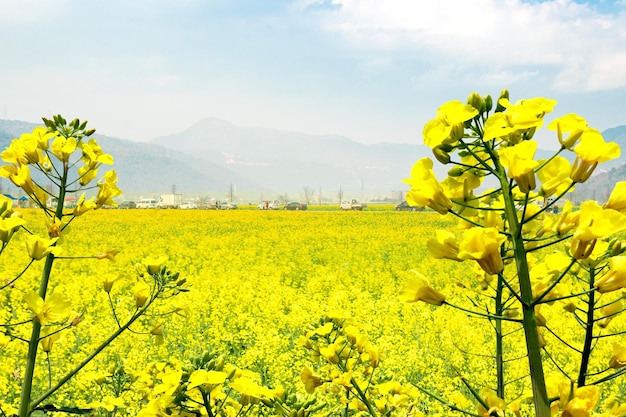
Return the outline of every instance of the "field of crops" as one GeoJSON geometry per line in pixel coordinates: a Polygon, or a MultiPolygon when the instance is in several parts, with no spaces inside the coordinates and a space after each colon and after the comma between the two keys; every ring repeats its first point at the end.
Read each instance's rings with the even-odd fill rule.
{"type": "MultiPolygon", "coordinates": [[[[414,268],[427,272],[443,289],[453,286],[455,276],[463,271],[457,264],[438,265],[428,258],[424,243],[438,225],[447,225],[438,215],[425,213],[365,212],[241,212],[102,210],[75,220],[63,244],[63,255],[97,254],[107,248],[121,249],[116,262],[74,259],[57,262],[53,274],[63,277],[52,291],[70,296],[73,311],[85,313],[81,323],[55,343],[49,359],[53,374],[60,373],[101,341],[116,327],[103,289],[103,281],[122,276],[114,285],[112,295],[122,303],[132,300],[133,264],[147,256],[168,256],[167,265],[187,279],[190,292],[178,295],[171,303],[181,311],[162,318],[165,344],[157,346],[149,335],[131,334],[115,343],[89,369],[110,369],[113,364],[122,363],[126,372],[139,373],[153,361],[184,360],[210,349],[225,353],[229,362],[261,373],[270,386],[283,385],[302,391],[300,372],[310,360],[306,351],[294,342],[311,323],[328,314],[337,314],[355,319],[361,329],[381,350],[383,371],[396,378],[433,379],[432,368],[446,374],[446,364],[465,365],[460,346],[454,347],[450,335],[461,335],[471,328],[476,334],[464,343],[475,346],[485,338],[478,330],[482,324],[444,317],[434,318],[428,307],[403,304],[397,297],[400,286],[414,268]]],[[[0,395],[9,405],[19,391],[19,376],[15,374],[22,364],[16,354],[22,347],[13,342],[5,349],[0,385],[0,395]]],[[[16,306],[14,311],[3,310],[3,322],[26,321],[30,313],[20,302],[24,292],[40,278],[38,268],[31,268],[12,290],[3,292],[4,301],[16,306]]],[[[105,392],[91,380],[91,372],[85,372],[60,394],[56,403],[63,403],[63,398],[75,398],[77,389],[87,402],[99,399],[105,392]]],[[[16,273],[25,264],[15,261],[24,251],[22,245],[14,244],[2,259],[6,276],[16,273]]],[[[139,400],[132,389],[122,394],[124,405],[133,409],[139,400]]],[[[38,213],[25,211],[29,224],[38,225],[38,213]]],[[[143,328],[137,325],[137,333],[149,331],[152,324],[148,320],[143,328]]]]}
{"type": "Polygon", "coordinates": [[[95,132],[77,119],[68,122],[59,114],[13,142],[2,154],[0,174],[25,192],[41,211],[16,209],[16,201],[0,195],[0,298],[0,417],[35,417],[58,413],[99,416],[180,417],[426,416],[459,413],[476,417],[553,417],[626,416],[626,325],[624,317],[626,290],[626,182],[618,182],[605,204],[589,200],[574,208],[565,195],[590,177],[598,163],[620,156],[619,145],[607,142],[580,117],[571,113],[550,123],[565,151],[577,153],[573,165],[562,155],[536,162],[534,134],[556,102],[542,97],[511,104],[505,89],[492,117],[493,98],[472,93],[466,105],[459,101],[446,103],[424,129],[425,140],[439,163],[455,165],[440,183],[429,158],[419,159],[410,170],[408,204],[433,210],[411,213],[380,209],[355,213],[331,210],[289,211],[108,210],[122,194],[114,169],[99,175],[97,169],[114,161],[90,136],[95,132]],[[496,177],[500,188],[478,191],[484,176],[496,177]],[[71,209],[59,204],[70,194],[81,195],[71,209]],[[39,184],[43,176],[51,182],[47,189],[39,184]]]}
{"type": "MultiPolygon", "coordinates": [[[[449,309],[401,302],[397,296],[403,284],[412,278],[411,268],[423,272],[435,287],[453,300],[480,297],[480,285],[460,288],[457,283],[475,275],[472,264],[432,260],[425,245],[436,229],[456,227],[455,218],[428,212],[305,212],[126,210],[99,210],[74,220],[63,242],[63,256],[93,255],[112,247],[120,250],[115,262],[89,259],[59,259],[52,274],[57,278],[51,291],[68,296],[75,314],[83,313],[81,323],[62,333],[48,356],[40,355],[36,380],[39,391],[48,388],[48,366],[54,380],[72,367],[117,327],[102,282],[113,281],[111,295],[120,321],[133,310],[134,264],[147,257],[167,256],[166,266],[187,280],[185,287],[191,291],[179,294],[158,308],[161,315],[149,315],[139,322],[53,397],[56,407],[77,399],[84,406],[100,405],[120,415],[135,415],[147,402],[159,378],[154,369],[178,368],[209,351],[224,355],[224,362],[254,372],[260,384],[307,396],[301,376],[303,368],[318,366],[301,341],[305,332],[321,325],[324,317],[353,319],[356,326],[380,352],[380,363],[376,368],[376,378],[412,386],[412,382],[458,404],[467,406],[473,401],[456,374],[458,368],[480,388],[493,384],[492,333],[489,323],[449,309]],[[101,383],[122,371],[128,377],[125,383],[101,383]],[[157,344],[158,331],[150,334],[157,323],[161,327],[165,343],[157,344]]],[[[0,395],[4,411],[17,401],[25,348],[16,338],[1,352],[0,395]]],[[[2,323],[28,322],[31,314],[22,301],[25,292],[37,284],[41,268],[31,268],[11,289],[2,291],[3,304],[12,308],[2,310],[2,323]]],[[[23,245],[12,244],[2,258],[2,270],[7,277],[16,275],[27,262],[23,245]]],[[[430,397],[413,389],[404,401],[414,403],[414,410],[427,413],[444,410],[430,397]]],[[[36,210],[22,210],[31,228],[44,227],[36,210]]],[[[339,405],[341,396],[331,390],[318,389],[314,395],[333,397],[339,405]]],[[[545,314],[555,321],[565,314],[561,307],[545,314]]],[[[509,355],[523,356],[523,341],[509,355]]],[[[326,406],[318,415],[332,415],[333,405],[326,406]]],[[[612,323],[613,329],[624,327],[623,321],[612,323]]],[[[524,368],[524,361],[510,364],[524,368]]],[[[26,338],[28,325],[19,336],[26,338]]]]}

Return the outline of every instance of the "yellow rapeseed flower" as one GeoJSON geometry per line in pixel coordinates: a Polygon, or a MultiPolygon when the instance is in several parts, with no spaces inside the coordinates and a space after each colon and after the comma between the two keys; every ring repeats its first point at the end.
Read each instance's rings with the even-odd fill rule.
{"type": "Polygon", "coordinates": [[[591,175],[598,163],[605,162],[619,157],[621,153],[619,145],[613,142],[609,143],[605,142],[601,134],[598,130],[589,128],[582,135],[580,139],[580,143],[576,146],[574,150],[577,156],[571,170],[570,177],[574,182],[579,183],[585,182],[591,175]]]}
{"type": "Polygon", "coordinates": [[[101,207],[104,205],[117,206],[117,202],[113,198],[122,194],[122,192],[117,186],[117,176],[115,170],[111,170],[106,173],[101,180],[99,180],[97,184],[98,190],[95,201],[97,208],[101,207]]]}
{"type": "Polygon", "coordinates": [[[133,293],[135,297],[136,303],[136,307],[139,308],[143,307],[150,297],[150,288],[147,283],[140,279],[139,279],[133,287],[133,293]]]}
{"type": "Polygon", "coordinates": [[[148,255],[142,262],[146,269],[148,273],[152,275],[160,273],[168,259],[165,255],[158,258],[154,258],[148,255]]]}
{"type": "Polygon", "coordinates": [[[85,195],[86,194],[82,193],[77,202],[73,210],[73,214],[76,216],[80,216],[85,213],[89,211],[97,208],[97,204],[93,201],[93,197],[88,200],[85,199],[85,195]]]}
{"type": "Polygon", "coordinates": [[[600,391],[599,386],[585,386],[581,387],[575,388],[573,398],[568,401],[560,417],[588,417],[599,401],[600,391]]]}
{"type": "Polygon", "coordinates": [[[557,131],[559,141],[564,148],[571,150],[572,148],[580,138],[584,131],[588,128],[586,120],[577,114],[571,113],[555,119],[546,127],[550,130],[557,131]],[[563,139],[563,133],[571,133],[567,138],[563,139]]]}
{"type": "Polygon", "coordinates": [[[502,98],[497,102],[507,110],[504,112],[497,112],[490,116],[485,123],[483,138],[484,141],[500,138],[507,140],[510,144],[514,144],[518,142],[521,136],[521,132],[541,127],[543,123],[543,116],[547,113],[551,112],[557,101],[539,97],[537,98],[523,99],[513,104],[506,98],[502,98]]]}
{"type": "Polygon", "coordinates": [[[415,163],[411,170],[411,177],[402,181],[412,186],[407,194],[406,198],[410,205],[419,206],[427,206],[441,214],[446,214],[452,207],[452,203],[448,197],[444,194],[441,184],[437,180],[432,169],[434,163],[428,158],[423,158],[415,163]]]}
{"type": "Polygon", "coordinates": [[[5,165],[0,168],[0,177],[4,177],[10,179],[14,184],[16,186],[20,188],[27,194],[36,200],[42,203],[46,201],[47,197],[47,193],[38,185],[33,182],[30,172],[30,169],[28,165],[15,166],[9,165],[5,165]]]}
{"type": "Polygon", "coordinates": [[[415,302],[420,301],[437,306],[441,306],[445,300],[445,296],[441,293],[430,286],[426,278],[422,274],[414,270],[410,270],[414,275],[410,281],[404,284],[399,294],[400,301],[409,302],[415,302]]]}
{"type": "Polygon", "coordinates": [[[506,408],[506,403],[503,399],[499,398],[493,390],[489,389],[481,389],[480,395],[483,401],[490,409],[485,408],[482,403],[478,402],[477,407],[477,413],[485,417],[500,416],[504,415],[504,411],[506,408]]]}
{"type": "Polygon", "coordinates": [[[27,235],[25,241],[28,254],[31,258],[36,260],[40,260],[50,254],[58,255],[61,249],[62,248],[54,246],[58,239],[58,237],[54,237],[50,239],[45,239],[40,237],[36,235],[27,235]]]}
{"type": "Polygon", "coordinates": [[[161,345],[164,343],[164,339],[163,326],[161,323],[155,323],[150,331],[150,334],[155,336],[155,344],[157,345],[161,345]]]}
{"type": "Polygon", "coordinates": [[[597,239],[606,237],[619,232],[626,228],[626,215],[611,209],[604,209],[597,204],[594,200],[590,200],[581,204],[579,212],[578,225],[571,242],[570,252],[575,259],[584,259],[590,256],[597,239]]]}
{"type": "Polygon", "coordinates": [[[45,302],[35,291],[31,291],[25,294],[24,299],[30,309],[34,314],[36,319],[43,325],[56,322],[60,322],[66,319],[70,312],[71,303],[66,297],[61,294],[57,293],[47,296],[45,302]]]}
{"type": "Polygon", "coordinates": [[[124,275],[120,274],[115,277],[106,274],[103,280],[103,288],[106,293],[110,293],[114,284],[117,280],[120,280],[123,276],[124,275]]]}
{"type": "Polygon", "coordinates": [[[609,366],[614,369],[618,369],[622,368],[626,366],[626,346],[618,343],[613,343],[613,354],[609,361],[609,366]]]}
{"type": "Polygon", "coordinates": [[[47,353],[51,352],[52,348],[54,344],[60,337],[60,332],[52,332],[51,328],[46,328],[42,333],[40,340],[40,344],[43,351],[47,353]]]}
{"type": "Polygon", "coordinates": [[[272,398],[273,394],[269,388],[260,385],[251,379],[246,377],[240,377],[231,382],[230,387],[241,394],[239,401],[242,406],[257,404],[259,403],[261,399],[268,398],[272,398]]]}
{"type": "Polygon", "coordinates": [[[453,100],[444,104],[438,109],[436,118],[431,120],[424,126],[423,133],[424,143],[429,147],[433,148],[444,143],[454,144],[460,139],[463,133],[464,123],[478,115],[478,110],[468,104],[465,104],[457,100],[453,100]]]}
{"type": "Polygon", "coordinates": [[[66,138],[62,136],[58,136],[53,140],[50,148],[52,152],[60,161],[64,162],[68,162],[71,155],[77,148],[77,143],[76,138],[72,137],[66,138]]]}
{"type": "Polygon", "coordinates": [[[495,275],[501,272],[504,268],[503,260],[500,254],[500,248],[507,238],[494,228],[487,228],[475,227],[465,231],[464,236],[459,248],[459,258],[463,260],[469,259],[476,260],[483,270],[489,274],[495,275]]]}
{"type": "Polygon", "coordinates": [[[514,179],[522,193],[527,193],[535,188],[536,184],[534,170],[539,164],[538,162],[533,159],[537,148],[537,142],[533,140],[526,140],[515,145],[499,149],[499,154],[502,165],[508,169],[508,177],[514,179]]]}
{"type": "Polygon", "coordinates": [[[608,304],[600,308],[600,314],[602,318],[598,321],[598,325],[602,328],[606,328],[616,315],[620,313],[623,309],[623,304],[621,298],[615,301],[608,304]]]}
{"type": "Polygon", "coordinates": [[[626,181],[621,181],[616,183],[609,197],[608,201],[604,204],[603,208],[611,209],[622,212],[626,212],[626,181]]]}
{"type": "Polygon", "coordinates": [[[106,249],[105,252],[95,255],[96,259],[103,260],[103,259],[107,259],[112,262],[115,262],[115,256],[120,253],[119,249],[112,248],[110,249],[106,249]]]}
{"type": "Polygon", "coordinates": [[[11,340],[11,338],[5,334],[4,333],[0,333],[0,349],[6,347],[11,340]]]}
{"type": "MultiPolygon", "coordinates": [[[[560,156],[556,156],[540,169],[537,171],[537,175],[541,183],[541,195],[546,198],[556,194],[559,195],[567,189],[573,181],[569,177],[571,170],[571,163],[565,158],[560,156]]],[[[545,161],[540,159],[538,162],[542,165],[545,161]]]]}
{"type": "Polygon", "coordinates": [[[609,258],[609,271],[605,274],[595,281],[595,286],[600,293],[606,293],[622,289],[622,288],[626,287],[626,256],[620,255],[609,258]]]}
{"type": "Polygon", "coordinates": [[[458,256],[459,251],[459,247],[454,234],[446,230],[440,230],[435,231],[435,236],[427,241],[427,247],[431,256],[436,259],[449,259],[457,261],[461,261],[458,256]]]}
{"type": "Polygon", "coordinates": [[[17,216],[12,216],[8,218],[0,218],[0,241],[4,244],[8,243],[11,239],[14,234],[20,227],[26,223],[21,217],[17,216]]]}
{"type": "Polygon", "coordinates": [[[311,368],[307,366],[302,371],[300,376],[302,381],[305,386],[306,393],[313,394],[316,388],[323,385],[324,383],[323,379],[319,375],[315,374],[311,368]]]}

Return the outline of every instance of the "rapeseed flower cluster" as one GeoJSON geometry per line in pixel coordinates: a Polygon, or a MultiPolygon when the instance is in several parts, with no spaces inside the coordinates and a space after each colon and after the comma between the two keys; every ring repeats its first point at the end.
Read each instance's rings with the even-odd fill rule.
{"type": "Polygon", "coordinates": [[[440,181],[436,178],[430,157],[417,161],[405,182],[412,186],[407,197],[409,204],[428,207],[442,215],[455,216],[459,221],[459,232],[439,230],[428,241],[428,249],[433,258],[458,262],[475,261],[480,272],[457,278],[460,287],[487,293],[482,297],[468,296],[469,305],[427,283],[429,279],[417,272],[421,284],[407,283],[399,294],[406,301],[422,301],[432,305],[450,307],[492,323],[492,343],[484,349],[493,355],[494,368],[492,386],[497,405],[479,392],[478,386],[461,376],[481,415],[502,415],[509,402],[514,413],[520,412],[519,392],[510,385],[533,388],[524,401],[533,405],[535,416],[587,416],[597,406],[600,397],[598,385],[623,375],[610,365],[620,364],[617,354],[607,356],[607,346],[624,332],[611,329],[611,324],[624,310],[622,299],[626,285],[623,272],[623,248],[619,235],[626,227],[624,183],[618,183],[605,205],[586,200],[577,211],[565,198],[575,185],[586,181],[599,164],[620,156],[619,145],[605,142],[599,131],[588,126],[584,118],[574,114],[557,117],[546,128],[555,131],[560,148],[550,159],[537,159],[536,131],[544,126],[544,116],[553,111],[556,101],[540,97],[511,102],[505,89],[495,104],[489,95],[470,94],[466,103],[455,101],[445,104],[438,110],[436,118],[426,124],[423,131],[424,143],[431,147],[437,161],[449,167],[446,178],[440,181]],[[556,402],[551,394],[554,382],[546,377],[546,370],[554,368],[573,386],[566,399],[556,402]],[[526,347],[516,359],[507,352],[520,344],[526,347]],[[570,323],[554,318],[564,310],[570,314],[570,323]],[[512,366],[508,362],[519,362],[521,357],[526,361],[526,367],[512,366]],[[560,355],[563,349],[577,360],[560,355]],[[572,153],[573,165],[563,155],[572,153]]]}
{"type": "MultiPolygon", "coordinates": [[[[90,408],[79,399],[66,397],[60,393],[78,373],[125,331],[139,332],[140,328],[148,325],[143,316],[158,299],[171,297],[185,290],[177,274],[171,273],[164,265],[156,272],[151,258],[143,262],[145,273],[137,275],[135,287],[142,286],[142,291],[134,291],[135,307],[122,312],[124,306],[111,298],[112,282],[104,284],[114,324],[108,328],[92,327],[85,321],[89,303],[80,293],[85,285],[85,280],[76,280],[76,271],[69,274],[59,273],[61,263],[84,259],[107,259],[114,262],[118,249],[108,249],[93,255],[74,255],[68,238],[69,225],[86,213],[106,205],[115,205],[113,198],[121,194],[114,171],[105,172],[100,180],[96,180],[99,168],[113,163],[113,158],[102,150],[92,135],[95,131],[86,127],[87,123],[75,119],[68,123],[63,117],[57,115],[50,120],[43,118],[45,127],[38,127],[14,140],[0,155],[6,164],[0,167],[0,176],[5,177],[30,198],[30,205],[38,209],[26,220],[22,213],[13,211],[13,202],[3,196],[0,202],[0,233],[3,270],[8,275],[0,288],[4,308],[0,320],[0,347],[3,357],[9,358],[3,370],[2,385],[5,392],[0,397],[0,414],[26,417],[39,410],[83,413],[90,408]],[[58,351],[63,352],[68,361],[60,369],[53,368],[52,359],[58,351]],[[97,330],[95,344],[85,351],[83,342],[91,337],[90,330],[97,330]],[[81,194],[75,206],[68,206],[66,196],[81,194]],[[11,245],[18,233],[24,246],[11,245]],[[64,339],[73,340],[73,348],[63,347],[64,339]],[[37,225],[37,213],[44,216],[43,224],[37,225]],[[46,367],[42,363],[39,353],[46,354],[46,367]],[[85,196],[97,188],[94,197],[85,196]]],[[[111,411],[122,404],[117,398],[101,400],[102,407],[111,411]]],[[[159,323],[155,321],[150,332],[158,342],[164,338],[159,323]]],[[[93,243],[100,244],[92,234],[88,234],[93,243]]]]}

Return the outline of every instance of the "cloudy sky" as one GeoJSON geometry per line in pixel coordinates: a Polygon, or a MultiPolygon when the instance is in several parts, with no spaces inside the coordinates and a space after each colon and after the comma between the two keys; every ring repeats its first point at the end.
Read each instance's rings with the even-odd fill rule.
{"type": "Polygon", "coordinates": [[[67,117],[85,119],[102,134],[141,141],[184,130],[205,117],[217,117],[241,126],[265,127],[319,134],[338,134],[366,144],[380,142],[421,143],[422,125],[435,115],[438,106],[451,99],[465,100],[471,91],[497,96],[504,87],[510,89],[512,101],[526,97],[543,96],[559,100],[555,115],[576,112],[587,118],[589,124],[601,130],[626,124],[626,1],[415,0],[0,0],[0,119],[38,122],[40,117],[60,113],[67,117]]]}

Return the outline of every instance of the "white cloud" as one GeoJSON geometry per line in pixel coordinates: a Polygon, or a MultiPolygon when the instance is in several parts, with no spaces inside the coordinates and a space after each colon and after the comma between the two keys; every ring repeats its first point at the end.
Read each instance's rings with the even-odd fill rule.
{"type": "Polygon", "coordinates": [[[447,0],[436,2],[420,2],[412,0],[332,0],[336,8],[324,14],[323,27],[327,30],[342,35],[350,45],[366,52],[402,49],[430,55],[441,61],[462,63],[468,67],[496,66],[502,69],[490,76],[499,83],[501,79],[522,79],[533,73],[529,66],[554,68],[560,74],[552,85],[564,89],[579,88],[582,84],[587,91],[623,87],[625,68],[622,56],[626,53],[626,14],[608,15],[598,13],[588,6],[569,0],[557,0],[532,3],[525,3],[519,0],[476,0],[447,0]]]}

